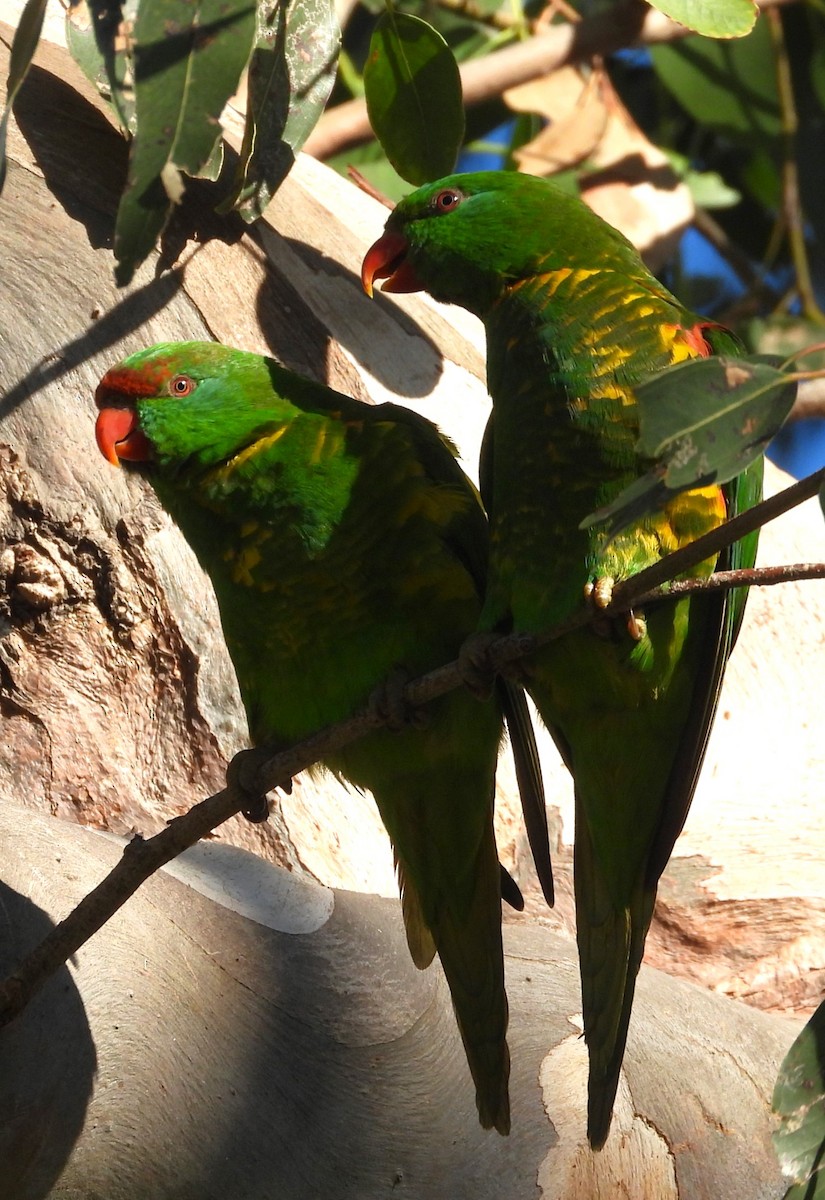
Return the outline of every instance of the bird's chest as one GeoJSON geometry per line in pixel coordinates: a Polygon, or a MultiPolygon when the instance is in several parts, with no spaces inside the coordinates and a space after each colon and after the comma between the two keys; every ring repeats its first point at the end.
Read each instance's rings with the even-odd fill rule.
{"type": "Polygon", "coordinates": [[[579,527],[585,517],[615,494],[633,474],[636,415],[615,380],[581,372],[574,378],[544,340],[525,345],[511,344],[499,363],[491,387],[494,403],[494,429],[492,441],[490,585],[502,607],[512,611],[518,627],[534,629],[563,618],[580,603],[585,580],[598,551],[598,537],[579,527]]]}
{"type": "Polygon", "coordinates": [[[494,624],[509,611],[517,628],[539,631],[581,607],[585,584],[601,575],[624,578],[659,558],[675,542],[669,513],[658,514],[609,542],[600,528],[582,529],[581,522],[596,509],[610,502],[643,468],[634,448],[638,438],[638,411],[632,386],[644,375],[668,363],[668,349],[645,327],[646,311],[624,318],[626,340],[603,318],[588,324],[574,308],[555,313],[552,321],[532,319],[512,306],[488,323],[488,382],[494,405],[491,468],[486,489],[491,510],[490,584],[484,623],[494,624]]]}
{"type": "Polygon", "coordinates": [[[227,642],[256,739],[274,736],[289,741],[346,716],[366,702],[374,687],[399,666],[413,675],[453,656],[463,636],[475,627],[480,603],[470,576],[442,554],[440,539],[418,531],[414,520],[387,519],[386,512],[373,508],[344,518],[321,547],[313,547],[282,523],[244,523],[226,541],[230,548],[212,568],[227,642]]]}

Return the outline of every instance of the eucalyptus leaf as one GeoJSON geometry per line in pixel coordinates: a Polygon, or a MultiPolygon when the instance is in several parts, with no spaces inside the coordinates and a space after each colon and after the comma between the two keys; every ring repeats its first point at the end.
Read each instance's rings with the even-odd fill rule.
{"type": "Polygon", "coordinates": [[[222,212],[236,206],[246,221],[259,218],[293,165],[295,157],[323,111],[335,81],[340,41],[340,32],[333,0],[263,0],[259,7],[257,37],[249,69],[246,127],[233,196],[222,206],[222,212]]]}
{"type": "Polygon", "coordinates": [[[112,6],[104,0],[75,0],[67,10],[65,25],[67,47],[85,75],[111,105],[118,121],[124,131],[134,134],[136,129],[134,87],[131,58],[127,49],[137,12],[138,0],[125,0],[119,5],[112,6]]]}
{"type": "Polygon", "coordinates": [[[741,193],[728,185],[719,173],[712,171],[696,171],[688,169],[683,176],[683,180],[689,189],[694,203],[697,207],[709,210],[732,207],[741,201],[741,193]]]}
{"type": "Polygon", "coordinates": [[[589,515],[582,523],[582,528],[605,521],[613,533],[668,502],[675,495],[687,489],[730,481],[759,457],[788,415],[796,396],[796,384],[779,368],[780,358],[765,355],[742,358],[723,356],[695,359],[675,365],[649,378],[634,390],[639,407],[640,432],[636,448],[641,458],[652,462],[650,470],[623,490],[610,504],[589,515]]]}
{"type": "Polygon", "coordinates": [[[720,38],[740,37],[748,34],[753,27],[757,17],[757,7],[753,0],[650,0],[651,6],[695,32],[709,37],[720,38]]]}
{"type": "Polygon", "coordinates": [[[367,109],[372,126],[390,162],[401,177],[417,186],[453,171],[464,133],[464,117],[460,76],[455,58],[444,40],[428,23],[415,17],[391,11],[382,15],[373,31],[364,76],[367,109]]]}
{"type": "Polygon", "coordinates": [[[2,193],[7,170],[6,153],[7,128],[12,106],[27,73],[39,41],[43,25],[47,0],[28,0],[23,10],[12,42],[7,83],[7,98],[0,122],[0,193],[2,193]]]}
{"type": "Polygon", "coordinates": [[[786,1196],[786,1200],[823,1200],[825,1196],[825,1002],[822,1003],[796,1039],[784,1059],[774,1088],[772,1107],[781,1120],[773,1136],[774,1147],[783,1173],[794,1181],[786,1196]]]}
{"type": "Polygon", "coordinates": [[[255,32],[255,7],[245,0],[141,0],[134,28],[134,60],[137,130],[131,149],[127,186],[120,203],[115,230],[116,280],[121,286],[131,278],[135,268],[151,251],[182,191],[182,172],[196,176],[213,161],[215,146],[221,134],[220,115],[229,97],[233,94],[250,53],[255,32]]]}
{"type": "Polygon", "coordinates": [[[750,147],[757,145],[774,149],[781,135],[781,117],[776,81],[775,57],[767,21],[762,17],[747,37],[727,41],[691,36],[672,43],[651,47],[651,57],[660,81],[675,97],[687,112],[704,128],[721,132],[750,147]]]}

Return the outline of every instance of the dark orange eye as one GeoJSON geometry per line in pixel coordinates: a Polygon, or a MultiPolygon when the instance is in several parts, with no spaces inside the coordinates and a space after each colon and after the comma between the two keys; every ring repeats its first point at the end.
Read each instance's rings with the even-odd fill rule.
{"type": "Polygon", "coordinates": [[[457,207],[464,197],[462,193],[455,189],[442,189],[433,197],[432,204],[433,209],[438,213],[446,213],[451,211],[457,207]]]}
{"type": "Polygon", "coordinates": [[[168,388],[170,395],[177,397],[181,397],[189,395],[195,389],[195,381],[189,377],[184,375],[176,375],[169,381],[168,388]]]}

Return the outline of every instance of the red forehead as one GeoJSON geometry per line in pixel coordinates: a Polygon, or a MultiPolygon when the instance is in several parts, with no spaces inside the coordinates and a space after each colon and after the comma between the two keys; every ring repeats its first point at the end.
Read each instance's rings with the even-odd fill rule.
{"type": "Polygon", "coordinates": [[[119,366],[111,369],[102,378],[96,390],[95,397],[97,406],[102,407],[119,399],[125,401],[157,395],[163,391],[172,373],[171,367],[166,362],[157,362],[138,367],[119,366]]]}

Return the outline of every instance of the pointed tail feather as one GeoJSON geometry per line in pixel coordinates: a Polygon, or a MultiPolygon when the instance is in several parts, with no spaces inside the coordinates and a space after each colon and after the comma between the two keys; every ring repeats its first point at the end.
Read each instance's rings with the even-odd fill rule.
{"type": "Polygon", "coordinates": [[[457,1022],[476,1089],[476,1101],[481,1125],[507,1135],[510,1129],[509,1083],[510,1060],[506,1037],[508,1022],[508,1004],[505,989],[498,865],[493,832],[491,827],[480,850],[472,903],[467,914],[459,914],[451,907],[439,916],[435,940],[450,990],[457,1022]]]}
{"type": "Polygon", "coordinates": [[[403,918],[408,947],[415,966],[422,970],[427,968],[435,957],[436,947],[432,934],[423,914],[419,896],[408,872],[394,846],[393,850],[394,862],[398,879],[403,918]]]}
{"type": "Polygon", "coordinates": [[[574,856],[577,930],[581,976],[584,1034],[589,1056],[588,1099],[588,1138],[593,1149],[601,1149],[608,1135],[625,1049],[638,971],[643,957],[645,940],[655,901],[655,892],[638,887],[629,907],[617,909],[609,893],[594,854],[587,823],[577,797],[574,856]]]}
{"type": "Polygon", "coordinates": [[[402,860],[396,855],[402,888],[403,910],[408,942],[417,966],[427,966],[422,949],[436,945],[448,985],[469,1068],[476,1088],[476,1102],[481,1125],[505,1135],[510,1131],[509,1080],[510,1061],[507,1043],[508,1005],[504,983],[504,966],[501,927],[500,870],[491,822],[478,851],[472,874],[472,893],[459,904],[455,892],[442,895],[429,928],[424,922],[421,904],[402,860]]]}
{"type": "Polygon", "coordinates": [[[500,698],[508,729],[528,840],[544,897],[550,907],[554,907],[554,886],[543,780],[534,730],[524,692],[508,681],[501,679],[498,685],[500,698]]]}

